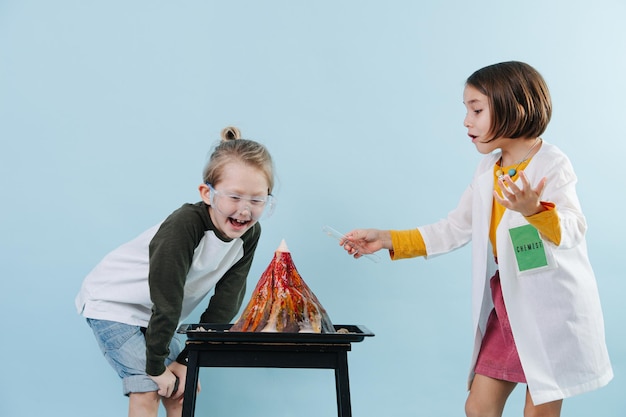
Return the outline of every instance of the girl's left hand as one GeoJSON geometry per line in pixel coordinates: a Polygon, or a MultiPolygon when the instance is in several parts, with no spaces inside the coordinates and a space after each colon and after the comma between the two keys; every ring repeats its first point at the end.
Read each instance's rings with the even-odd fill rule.
{"type": "Polygon", "coordinates": [[[540,180],[536,188],[533,189],[524,171],[521,171],[519,176],[522,184],[522,188],[518,187],[507,174],[501,179],[498,180],[498,186],[502,194],[502,198],[496,189],[493,193],[494,199],[501,205],[508,209],[520,212],[525,217],[531,216],[545,210],[540,202],[540,198],[545,186],[547,180],[545,177],[540,180]]]}

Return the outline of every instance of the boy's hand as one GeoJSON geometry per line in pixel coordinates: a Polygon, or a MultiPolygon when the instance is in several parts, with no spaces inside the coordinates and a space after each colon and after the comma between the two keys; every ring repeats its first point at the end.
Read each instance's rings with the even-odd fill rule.
{"type": "MultiPolygon", "coordinates": [[[[174,390],[169,398],[175,399],[179,399],[182,404],[184,397],[184,392],[186,384],[187,368],[186,366],[182,364],[177,362],[172,362],[167,368],[176,376],[177,384],[177,389],[174,390]]],[[[197,386],[196,391],[198,394],[200,391],[200,381],[197,386]]]]}
{"type": "Polygon", "coordinates": [[[160,375],[158,376],[150,376],[151,379],[157,384],[159,388],[157,394],[163,397],[168,398],[172,396],[176,392],[179,378],[168,368],[160,375]]]}
{"type": "Polygon", "coordinates": [[[172,393],[170,397],[175,399],[180,397],[182,399],[184,392],[186,382],[186,378],[187,368],[186,366],[175,361],[168,366],[168,369],[175,375],[176,379],[176,386],[172,393]]]}

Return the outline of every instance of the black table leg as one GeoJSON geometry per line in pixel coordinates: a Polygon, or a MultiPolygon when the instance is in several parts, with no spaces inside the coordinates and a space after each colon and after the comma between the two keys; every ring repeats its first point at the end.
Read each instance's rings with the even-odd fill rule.
{"type": "Polygon", "coordinates": [[[339,351],[337,354],[337,365],[335,369],[335,377],[337,398],[338,414],[339,417],[351,417],[351,408],[350,395],[349,380],[347,356],[347,351],[339,351]]]}
{"type": "Polygon", "coordinates": [[[194,417],[195,413],[196,398],[197,392],[197,387],[199,376],[199,371],[198,360],[199,352],[195,350],[190,350],[188,354],[187,372],[186,381],[184,389],[184,397],[183,402],[182,417],[194,417]]]}
{"type": "Polygon", "coordinates": [[[347,352],[351,349],[349,344],[335,345],[314,344],[224,343],[187,343],[188,358],[182,417],[194,417],[196,404],[196,389],[198,381],[200,367],[264,367],[334,369],[335,374],[337,407],[338,417],[352,417],[351,408],[347,352]]]}

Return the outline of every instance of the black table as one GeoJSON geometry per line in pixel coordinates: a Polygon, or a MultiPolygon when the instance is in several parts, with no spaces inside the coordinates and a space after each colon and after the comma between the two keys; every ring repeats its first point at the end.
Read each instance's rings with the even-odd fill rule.
{"type": "Polygon", "coordinates": [[[334,325],[338,333],[272,333],[250,332],[229,332],[230,324],[183,324],[177,332],[187,334],[186,348],[188,352],[187,377],[185,386],[182,417],[191,417],[195,416],[196,390],[200,367],[256,367],[334,369],[338,412],[338,417],[351,417],[351,410],[347,352],[351,350],[351,343],[362,341],[365,336],[375,336],[366,327],[353,325],[334,325]]]}

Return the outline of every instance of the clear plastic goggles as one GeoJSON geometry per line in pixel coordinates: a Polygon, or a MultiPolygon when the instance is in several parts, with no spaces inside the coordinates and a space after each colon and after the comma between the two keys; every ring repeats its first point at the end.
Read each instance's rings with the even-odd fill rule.
{"type": "Polygon", "coordinates": [[[276,200],[271,194],[264,196],[247,196],[223,190],[216,190],[211,184],[206,183],[210,190],[210,205],[221,214],[226,217],[233,217],[238,214],[248,212],[251,218],[256,221],[260,219],[269,217],[274,211],[276,200]]]}

